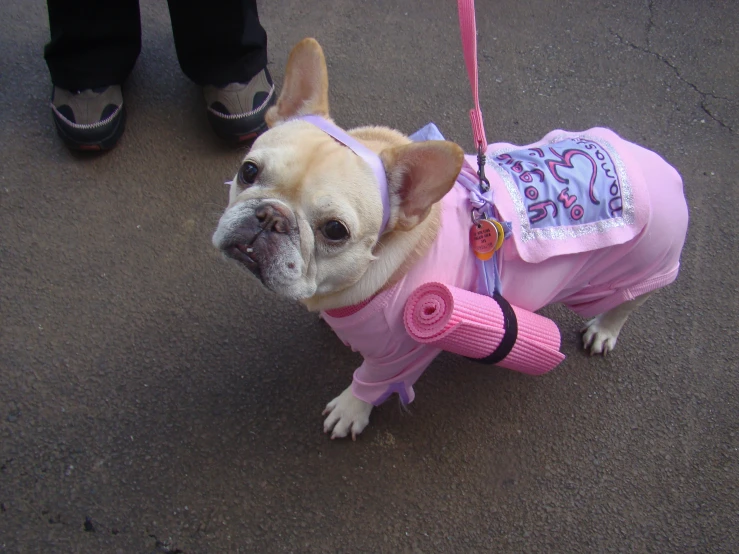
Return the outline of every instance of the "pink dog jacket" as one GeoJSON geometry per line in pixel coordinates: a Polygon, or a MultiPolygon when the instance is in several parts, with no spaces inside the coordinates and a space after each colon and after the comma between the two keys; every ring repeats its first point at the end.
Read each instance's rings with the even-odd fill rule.
{"type": "MultiPolygon", "coordinates": [[[[591,317],[674,281],[679,269],[679,260],[687,229],[688,210],[679,173],[655,153],[626,141],[608,129],[595,128],[580,133],[553,131],[536,143],[524,147],[501,143],[488,145],[486,170],[496,219],[511,223],[512,233],[496,256],[502,294],[511,304],[533,312],[551,303],[562,303],[583,317],[591,317]]],[[[323,312],[323,317],[344,343],[364,356],[364,363],[355,371],[351,390],[356,397],[377,406],[396,392],[406,404],[414,399],[413,384],[441,350],[412,340],[404,328],[403,313],[406,301],[418,286],[433,281],[485,294],[480,285],[476,260],[468,242],[471,219],[470,193],[463,184],[477,183],[475,156],[468,156],[454,188],[441,200],[442,218],[440,231],[428,253],[398,283],[359,306],[323,312]]],[[[441,138],[435,127],[427,127],[425,138],[441,138]]]]}

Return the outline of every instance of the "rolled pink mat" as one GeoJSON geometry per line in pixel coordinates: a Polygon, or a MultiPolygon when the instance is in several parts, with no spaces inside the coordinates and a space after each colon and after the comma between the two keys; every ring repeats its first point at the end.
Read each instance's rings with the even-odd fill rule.
{"type": "Polygon", "coordinates": [[[511,305],[499,296],[494,298],[432,281],[419,287],[410,296],[404,309],[404,322],[407,331],[413,339],[421,343],[433,345],[438,348],[486,363],[493,363],[505,368],[533,375],[545,374],[566,358],[560,351],[561,337],[557,325],[547,318],[511,305]]]}

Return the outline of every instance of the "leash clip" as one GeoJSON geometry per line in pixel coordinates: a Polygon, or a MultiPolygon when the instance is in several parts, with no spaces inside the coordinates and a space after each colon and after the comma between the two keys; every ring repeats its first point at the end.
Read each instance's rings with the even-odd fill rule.
{"type": "Polygon", "coordinates": [[[479,221],[487,219],[487,215],[479,208],[473,207],[471,211],[471,220],[473,225],[476,225],[479,221]]]}
{"type": "Polygon", "coordinates": [[[477,153],[477,160],[478,168],[477,173],[479,180],[479,186],[482,193],[487,193],[490,189],[490,184],[485,174],[486,157],[484,153],[483,145],[479,143],[477,153]]]}

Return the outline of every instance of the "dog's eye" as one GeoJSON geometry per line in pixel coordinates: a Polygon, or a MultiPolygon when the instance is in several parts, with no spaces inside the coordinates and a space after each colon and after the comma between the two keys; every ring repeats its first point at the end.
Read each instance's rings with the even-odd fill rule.
{"type": "Polygon", "coordinates": [[[259,172],[259,168],[252,162],[245,162],[242,166],[239,172],[239,179],[242,184],[252,184],[254,183],[259,172]]]}
{"type": "Polygon", "coordinates": [[[329,220],[322,228],[322,232],[326,238],[332,241],[340,241],[345,239],[349,237],[349,232],[343,223],[339,221],[335,220],[329,220]]]}

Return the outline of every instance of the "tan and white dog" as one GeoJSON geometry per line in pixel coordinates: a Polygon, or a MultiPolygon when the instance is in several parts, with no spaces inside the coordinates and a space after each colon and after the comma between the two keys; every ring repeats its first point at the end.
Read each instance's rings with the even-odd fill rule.
{"type": "MultiPolygon", "coordinates": [[[[310,311],[322,311],[360,305],[399,282],[426,255],[436,239],[442,221],[441,201],[452,189],[465,161],[461,147],[448,141],[414,142],[398,131],[383,127],[360,127],[348,133],[380,157],[386,174],[390,214],[385,214],[375,174],[360,156],[300,116],[316,115],[329,119],[327,68],[322,50],[314,39],[305,39],[293,48],[288,61],[283,89],[275,106],[266,115],[269,130],[256,140],[231,184],[229,202],[213,236],[213,244],[227,256],[254,273],[267,288],[284,297],[302,302],[310,311]],[[388,222],[382,230],[384,215],[388,222]]],[[[335,437],[359,434],[367,425],[373,404],[357,397],[350,387],[326,406],[324,429],[335,437]]],[[[614,347],[619,332],[630,312],[644,302],[650,291],[628,300],[592,319],[585,328],[584,345],[594,353],[605,353],[614,347]]],[[[511,253],[501,263],[510,263],[511,271],[537,269],[511,253]]],[[[682,247],[684,228],[673,233],[682,247]]],[[[546,298],[531,305],[534,310],[553,299],[546,298]]],[[[525,287],[513,295],[526,295],[525,287]]],[[[516,279],[508,279],[514,289],[516,279]]]]}

